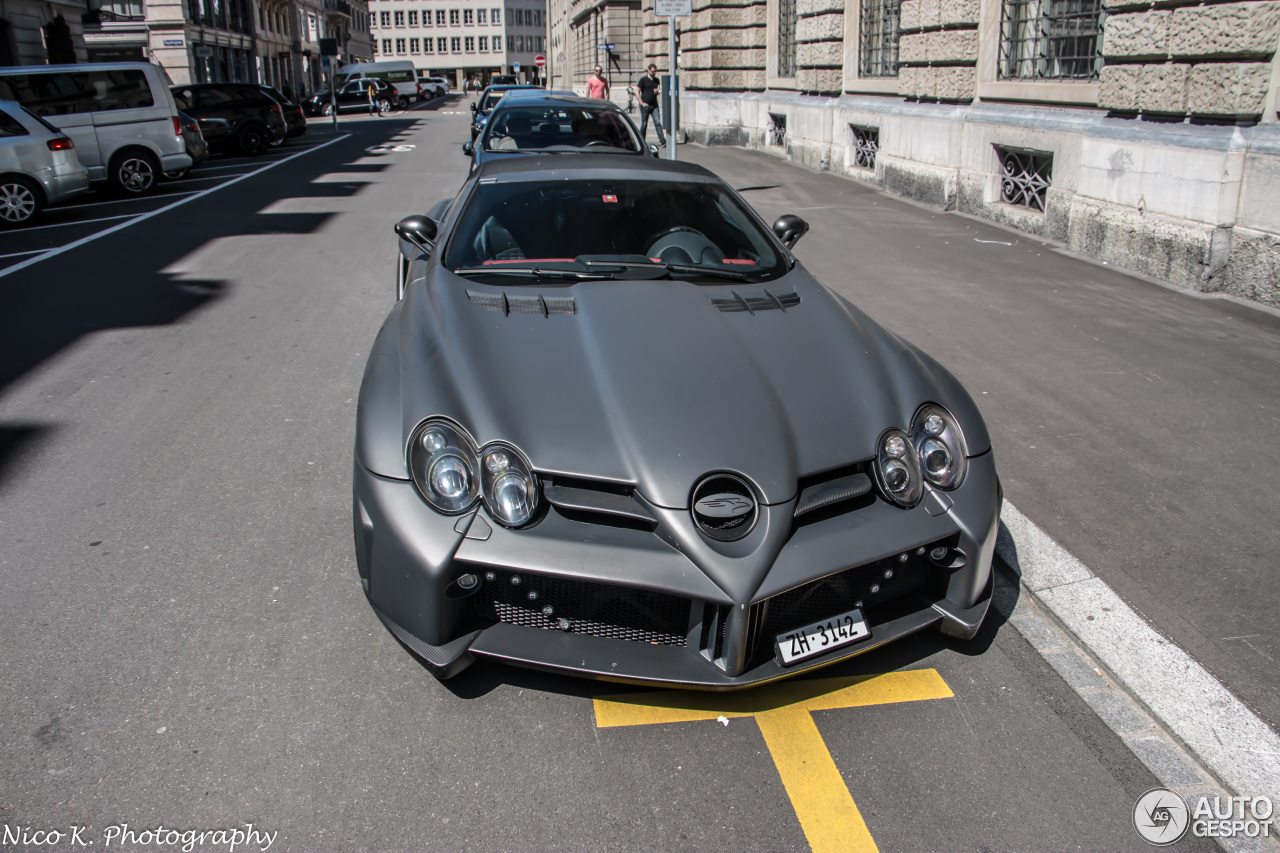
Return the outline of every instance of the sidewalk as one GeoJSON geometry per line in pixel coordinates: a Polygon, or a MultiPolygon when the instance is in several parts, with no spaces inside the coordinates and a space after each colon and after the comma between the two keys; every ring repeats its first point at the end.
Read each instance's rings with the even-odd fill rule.
{"type": "MultiPolygon", "coordinates": [[[[797,213],[813,226],[796,251],[809,269],[889,328],[918,344],[954,372],[974,396],[987,419],[1007,500],[1083,566],[1158,632],[1190,655],[1274,731],[1280,727],[1280,585],[1275,581],[1280,532],[1272,507],[1280,503],[1280,440],[1279,314],[1231,301],[1170,289],[1071,255],[1028,235],[902,200],[846,178],[809,171],[771,156],[739,149],[686,146],[679,156],[710,168],[736,187],[769,187],[744,194],[769,222],[781,213],[797,213]]],[[[1255,755],[1258,765],[1280,777],[1280,756],[1265,749],[1255,755]]],[[[1164,680],[1162,691],[1195,681],[1188,675],[1164,680]]],[[[1187,711],[1217,714],[1184,701],[1187,711]]]]}

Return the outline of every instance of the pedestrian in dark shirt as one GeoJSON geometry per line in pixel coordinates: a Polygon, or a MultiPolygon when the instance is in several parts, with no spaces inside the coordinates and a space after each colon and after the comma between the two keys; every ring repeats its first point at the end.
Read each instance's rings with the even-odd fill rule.
{"type": "Polygon", "coordinates": [[[650,116],[653,116],[655,130],[661,147],[666,145],[660,117],[658,95],[661,83],[656,73],[657,67],[651,63],[648,67],[648,73],[640,78],[638,85],[640,102],[641,118],[640,132],[643,140],[645,136],[650,116]]]}

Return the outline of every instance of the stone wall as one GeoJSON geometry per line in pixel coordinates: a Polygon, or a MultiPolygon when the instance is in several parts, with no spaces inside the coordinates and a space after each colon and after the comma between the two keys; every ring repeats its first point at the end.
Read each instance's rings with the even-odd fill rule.
{"type": "Polygon", "coordinates": [[[797,59],[796,88],[803,92],[818,94],[837,94],[842,90],[844,51],[844,14],[845,0],[797,0],[797,59]]]}
{"type": "MultiPolygon", "coordinates": [[[[676,21],[680,37],[681,89],[698,89],[714,91],[763,91],[765,86],[766,50],[766,3],[762,0],[693,0],[693,15],[676,21]]],[[[660,73],[668,73],[668,19],[656,18],[651,1],[644,4],[644,32],[646,61],[657,65],[660,73]]]]}
{"type": "Polygon", "coordinates": [[[901,6],[899,56],[900,64],[898,93],[904,96],[922,100],[957,102],[973,101],[976,93],[978,51],[979,0],[903,0],[901,6]]]}
{"type": "Polygon", "coordinates": [[[1107,63],[1102,70],[1099,106],[1118,112],[1166,117],[1175,116],[1223,120],[1256,120],[1263,115],[1272,78],[1271,60],[1280,40],[1280,0],[1254,0],[1193,6],[1162,0],[1155,9],[1151,0],[1105,0],[1108,11],[1102,49],[1107,63]]]}

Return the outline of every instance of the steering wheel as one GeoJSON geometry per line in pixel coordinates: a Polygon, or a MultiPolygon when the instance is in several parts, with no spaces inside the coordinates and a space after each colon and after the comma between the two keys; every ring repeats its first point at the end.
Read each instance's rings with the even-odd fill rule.
{"type": "Polygon", "coordinates": [[[648,243],[647,256],[661,258],[671,262],[702,264],[709,262],[718,262],[725,257],[720,249],[702,232],[689,226],[673,226],[651,237],[648,243]]]}
{"type": "Polygon", "coordinates": [[[585,147],[600,146],[614,147],[611,143],[605,140],[594,140],[587,143],[585,147]]]}
{"type": "Polygon", "coordinates": [[[646,242],[651,246],[663,238],[674,233],[683,232],[689,232],[705,238],[704,234],[696,229],[688,226],[679,225],[671,227],[651,236],[646,242]]]}

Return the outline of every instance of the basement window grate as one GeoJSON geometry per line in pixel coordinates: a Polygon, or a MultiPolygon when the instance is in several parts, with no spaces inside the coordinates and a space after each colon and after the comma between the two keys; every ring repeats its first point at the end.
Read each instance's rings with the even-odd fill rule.
{"type": "Polygon", "coordinates": [[[1001,201],[1044,213],[1046,204],[1047,190],[1051,186],[1053,155],[1048,153],[996,147],[996,151],[1001,167],[1001,201]]]}
{"type": "Polygon", "coordinates": [[[769,129],[770,139],[770,144],[778,146],[785,146],[786,142],[787,122],[787,118],[785,114],[781,114],[769,113],[770,125],[769,129]]]}
{"type": "Polygon", "coordinates": [[[879,128],[861,127],[850,124],[850,130],[853,138],[854,150],[854,166],[874,171],[879,144],[879,128]]]}

